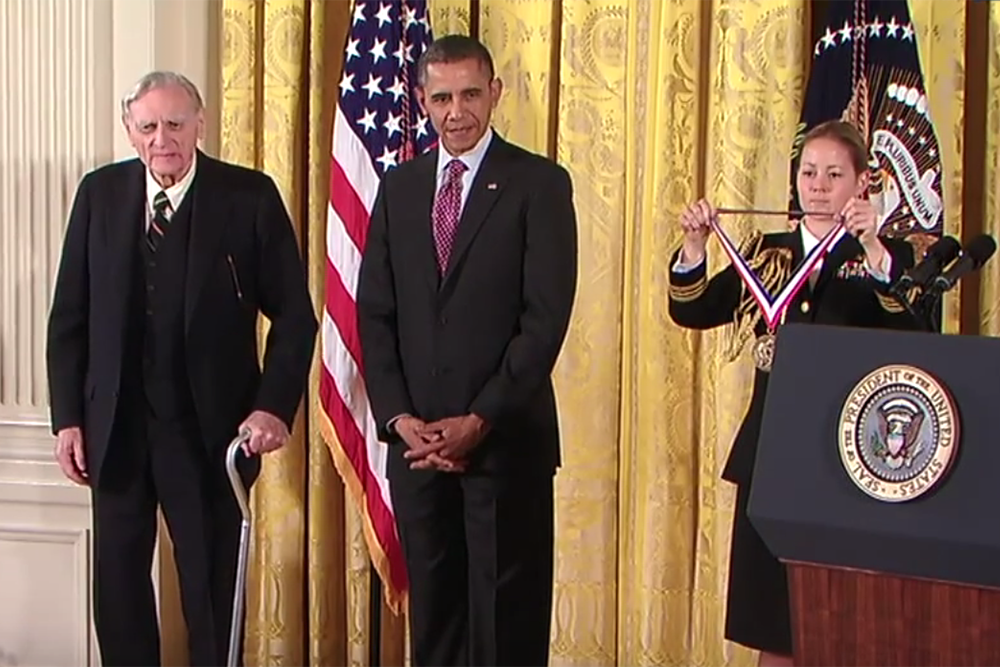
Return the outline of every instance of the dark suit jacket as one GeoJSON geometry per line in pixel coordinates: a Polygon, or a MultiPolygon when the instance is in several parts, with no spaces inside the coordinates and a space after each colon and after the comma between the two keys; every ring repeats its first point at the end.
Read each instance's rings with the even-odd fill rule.
{"type": "MultiPolygon", "coordinates": [[[[198,152],[196,176],[186,197],[193,197],[186,278],[184,323],[187,370],[201,433],[208,448],[224,448],[236,435],[239,424],[255,408],[273,413],[291,426],[304,390],[314,346],[317,324],[308,292],[304,270],[291,223],[272,179],[261,173],[218,161],[198,152]],[[258,356],[257,327],[259,311],[271,320],[262,373],[258,356]]],[[[72,426],[82,426],[91,483],[96,484],[119,409],[123,358],[122,349],[129,296],[146,216],[146,171],[139,160],[106,165],[88,174],[79,186],[68,223],[49,321],[47,355],[53,432],[72,426]]]]}
{"type": "Polygon", "coordinates": [[[553,471],[560,463],[557,415],[551,373],[565,337],[575,295],[577,272],[577,232],[570,177],[562,166],[513,146],[494,134],[468,195],[446,273],[439,279],[430,214],[436,189],[436,150],[389,170],[381,182],[370,225],[358,284],[358,322],[366,384],[381,439],[394,442],[387,421],[404,412],[428,420],[475,413],[491,424],[491,431],[473,453],[469,471],[553,471]]]}
{"type": "MultiPolygon", "coordinates": [[[[809,322],[828,325],[899,329],[919,329],[919,324],[888,292],[888,287],[915,263],[912,248],[905,240],[882,239],[892,257],[891,270],[888,283],[876,280],[864,271],[864,250],[856,238],[846,235],[827,253],[814,289],[805,284],[787,310],[786,322],[809,322]]],[[[758,313],[757,306],[748,304],[749,295],[732,265],[708,280],[704,261],[699,267],[687,273],[670,272],[669,314],[678,325],[694,329],[708,329],[734,321],[737,309],[743,307],[758,313]]],[[[749,408],[739,430],[722,475],[725,480],[741,484],[750,482],[755,460],[769,373],[757,370],[749,408]]],[[[801,234],[798,230],[763,235],[759,247],[745,256],[750,262],[757,254],[773,249],[785,249],[790,257],[790,267],[793,272],[804,256],[801,234]]],[[[761,317],[753,333],[759,336],[767,331],[761,317]]],[[[678,260],[679,250],[671,258],[670,268],[678,260]]],[[[784,285],[771,289],[772,296],[784,285]]]]}

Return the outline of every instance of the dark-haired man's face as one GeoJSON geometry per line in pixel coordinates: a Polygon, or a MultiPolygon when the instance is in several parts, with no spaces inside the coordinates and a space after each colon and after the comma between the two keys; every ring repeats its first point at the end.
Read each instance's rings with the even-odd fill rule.
{"type": "Polygon", "coordinates": [[[417,97],[422,109],[429,117],[445,149],[454,157],[472,150],[488,129],[492,112],[499,100],[502,90],[502,82],[496,78],[491,80],[488,70],[478,59],[471,58],[449,63],[430,63],[427,67],[425,85],[417,89],[417,97]]]}

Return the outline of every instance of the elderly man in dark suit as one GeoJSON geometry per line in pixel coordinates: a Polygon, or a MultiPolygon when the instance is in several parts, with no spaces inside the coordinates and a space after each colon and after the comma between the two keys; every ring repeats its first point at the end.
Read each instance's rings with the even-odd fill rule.
{"type": "MultiPolygon", "coordinates": [[[[241,519],[224,468],[224,450],[241,428],[250,431],[249,453],[274,451],[285,443],[305,387],[317,328],[294,231],[274,183],[266,175],[210,158],[196,148],[204,126],[202,99],[196,87],[181,74],[156,72],[144,76],[122,103],[122,123],[140,159],[106,165],[88,174],[81,182],[69,218],[49,321],[47,350],[53,432],[57,435],[56,458],[67,477],[92,489],[96,628],[104,665],[156,665],[160,663],[159,636],[150,569],[156,534],[156,507],[161,507],[173,540],[192,665],[226,664],[241,519]],[[262,369],[258,361],[257,325],[261,311],[271,322],[262,369]]],[[[241,473],[248,487],[259,473],[259,458],[243,459],[241,473]]]]}
{"type": "Polygon", "coordinates": [[[390,443],[388,474],[396,519],[409,573],[412,656],[415,665],[544,665],[548,662],[553,570],[553,476],[560,462],[559,429],[551,373],[567,332],[577,281],[577,232],[570,177],[561,166],[509,144],[490,129],[490,116],[502,92],[489,52],[469,37],[448,36],[432,44],[420,60],[418,98],[440,137],[440,147],[385,174],[374,207],[358,285],[359,329],[367,387],[380,436],[390,443]]]}

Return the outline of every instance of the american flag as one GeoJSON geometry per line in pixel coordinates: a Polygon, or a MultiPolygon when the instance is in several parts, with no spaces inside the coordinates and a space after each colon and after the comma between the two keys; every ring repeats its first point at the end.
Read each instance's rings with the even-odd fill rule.
{"type": "Polygon", "coordinates": [[[377,439],[376,428],[363,381],[360,344],[356,320],[356,290],[362,254],[380,178],[389,169],[433,147],[437,138],[426,116],[421,113],[414,94],[417,78],[416,62],[432,40],[426,0],[356,0],[353,10],[334,120],[327,234],[326,300],[321,332],[322,364],[320,383],[321,425],[338,471],[362,513],[365,537],[374,566],[383,581],[387,603],[396,610],[406,595],[408,586],[404,560],[394,522],[393,507],[386,475],[387,447],[377,439]]]}

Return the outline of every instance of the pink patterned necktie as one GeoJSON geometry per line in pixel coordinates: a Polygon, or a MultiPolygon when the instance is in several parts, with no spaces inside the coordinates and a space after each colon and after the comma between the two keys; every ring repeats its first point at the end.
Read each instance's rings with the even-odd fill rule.
{"type": "Polygon", "coordinates": [[[468,168],[461,160],[453,159],[446,167],[445,180],[436,196],[432,211],[433,232],[435,241],[439,271],[443,274],[446,268],[455,237],[460,216],[462,187],[462,175],[468,168]]]}

